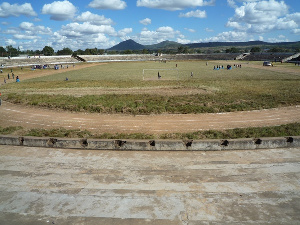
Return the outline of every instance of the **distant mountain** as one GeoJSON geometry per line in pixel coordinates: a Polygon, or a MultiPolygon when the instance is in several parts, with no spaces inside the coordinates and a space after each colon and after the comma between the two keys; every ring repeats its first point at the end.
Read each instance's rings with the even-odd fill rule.
{"type": "Polygon", "coordinates": [[[276,46],[295,47],[300,48],[300,42],[285,42],[271,43],[260,41],[237,42],[212,42],[200,43],[182,44],[172,41],[164,41],[157,44],[149,45],[142,45],[138,43],[131,39],[122,42],[106,50],[124,51],[125,50],[141,50],[146,49],[155,50],[159,50],[178,49],[178,47],[182,46],[186,46],[190,48],[221,47],[243,47],[250,46],[248,47],[255,46],[276,46]]]}
{"type": "Polygon", "coordinates": [[[189,48],[193,48],[210,47],[217,47],[234,46],[273,46],[285,46],[299,44],[300,42],[285,42],[271,43],[260,41],[249,41],[247,42],[212,42],[200,43],[196,43],[186,44],[189,48]]]}
{"type": "Polygon", "coordinates": [[[146,45],[144,46],[148,49],[154,50],[161,49],[176,49],[181,46],[182,46],[182,44],[172,41],[167,41],[169,40],[165,41],[164,41],[157,44],[150,45],[146,45]]]}
{"type": "Polygon", "coordinates": [[[145,49],[145,46],[142,45],[136,42],[131,39],[121,42],[118,44],[108,49],[109,50],[123,51],[126,50],[140,50],[145,49]]]}

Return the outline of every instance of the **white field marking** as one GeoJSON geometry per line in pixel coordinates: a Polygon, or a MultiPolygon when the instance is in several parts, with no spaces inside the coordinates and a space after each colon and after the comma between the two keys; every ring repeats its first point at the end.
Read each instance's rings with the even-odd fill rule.
{"type": "Polygon", "coordinates": [[[127,121],[132,122],[136,122],[136,120],[131,120],[127,119],[121,120],[114,120],[108,119],[110,120],[103,120],[103,122],[112,122],[110,121],[117,122],[129,122],[127,121]]]}
{"type": "Polygon", "coordinates": [[[26,112],[18,111],[20,110],[8,109],[6,108],[5,110],[14,112],[19,113],[24,113],[26,112]]]}
{"type": "Polygon", "coordinates": [[[220,113],[216,113],[217,115],[221,115],[230,114],[230,112],[224,112],[220,113]]]}
{"type": "Polygon", "coordinates": [[[162,132],[168,132],[170,130],[152,130],[158,132],[164,131],[162,132]]]}
{"type": "Polygon", "coordinates": [[[40,123],[36,123],[32,122],[31,124],[36,125],[40,125],[40,123]]]}
{"type": "Polygon", "coordinates": [[[81,121],[79,120],[86,121],[92,121],[93,119],[79,118],[71,118],[74,119],[78,120],[81,121]]]}
{"type": "Polygon", "coordinates": [[[67,119],[69,120],[63,119],[63,121],[61,122],[65,123],[69,123],[78,122],[79,124],[79,121],[73,120],[67,119]]]}
{"type": "Polygon", "coordinates": [[[236,122],[240,123],[247,122],[260,122],[269,121],[282,120],[282,118],[273,118],[275,119],[270,119],[256,120],[250,120],[236,121],[230,121],[232,122],[236,122]]]}
{"type": "Polygon", "coordinates": [[[12,122],[23,123],[23,121],[17,120],[9,120],[7,121],[12,122]]]}
{"type": "Polygon", "coordinates": [[[51,115],[38,114],[31,114],[31,116],[36,116],[49,117],[51,115]]]}

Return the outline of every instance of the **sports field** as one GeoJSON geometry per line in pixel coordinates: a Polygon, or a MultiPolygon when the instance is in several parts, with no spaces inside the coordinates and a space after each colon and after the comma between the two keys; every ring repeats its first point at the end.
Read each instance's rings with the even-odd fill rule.
{"type": "MultiPolygon", "coordinates": [[[[118,62],[95,65],[90,67],[76,70],[72,68],[59,70],[55,73],[40,77],[22,80],[22,74],[20,74],[21,83],[12,83],[1,87],[5,100],[12,102],[40,106],[50,108],[60,108],[65,110],[104,113],[149,114],[174,113],[211,113],[274,108],[283,106],[298,105],[300,101],[300,67],[289,64],[277,64],[272,68],[263,67],[260,62],[255,63],[239,62],[240,68],[234,68],[235,61],[211,62],[195,61],[165,62],[118,62]],[[233,66],[231,70],[225,69],[228,63],[233,66]],[[224,69],[213,70],[218,66],[224,69]],[[161,77],[158,80],[158,71],[161,77]],[[143,75],[143,69],[147,69],[143,75]]],[[[39,75],[48,71],[31,71],[28,67],[22,70],[25,79],[29,74],[39,75]]],[[[21,72],[19,68],[12,70],[17,75],[21,72]]],[[[8,74],[5,70],[3,74],[8,74]]]]}
{"type": "MultiPolygon", "coordinates": [[[[146,62],[118,62],[85,64],[79,64],[74,67],[71,65],[67,68],[56,70],[52,69],[32,70],[28,67],[20,68],[13,68],[14,74],[20,77],[21,82],[17,83],[8,79],[6,84],[1,86],[2,97],[6,102],[56,110],[108,115],[169,115],[193,115],[207,113],[215,113],[247,111],[296,106],[300,104],[300,67],[293,64],[280,63],[274,64],[274,67],[263,67],[261,62],[219,61],[169,61],[165,63],[156,61],[146,62]],[[232,65],[231,71],[226,69],[227,65],[232,65]],[[222,67],[218,71],[213,68],[222,67]],[[237,62],[239,66],[234,66],[237,62]],[[161,77],[157,78],[159,73],[161,77]]],[[[3,79],[11,72],[11,68],[5,68],[2,73],[3,79]]]]}

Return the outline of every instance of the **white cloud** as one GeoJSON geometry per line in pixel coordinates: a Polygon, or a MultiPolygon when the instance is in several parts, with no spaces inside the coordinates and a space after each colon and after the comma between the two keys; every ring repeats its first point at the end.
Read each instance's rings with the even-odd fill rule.
{"type": "Polygon", "coordinates": [[[209,28],[205,28],[205,31],[208,32],[214,32],[214,30],[209,28]]]}
{"type": "Polygon", "coordinates": [[[36,26],[32,23],[28,22],[22,22],[19,26],[21,30],[29,31],[33,33],[34,34],[50,34],[52,33],[51,28],[42,26],[36,26]]]}
{"type": "Polygon", "coordinates": [[[275,24],[266,25],[262,24],[263,25],[254,24],[256,25],[250,25],[249,29],[247,29],[247,32],[253,34],[259,34],[268,33],[275,29],[275,24]]]}
{"type": "Polygon", "coordinates": [[[30,3],[25,3],[21,5],[17,4],[11,4],[7,2],[3,2],[0,6],[0,17],[19,16],[23,15],[26,16],[37,16],[37,14],[33,9],[30,3]]]}
{"type": "Polygon", "coordinates": [[[176,38],[178,39],[176,40],[178,43],[185,44],[191,43],[191,41],[187,39],[176,38]]]}
{"type": "Polygon", "coordinates": [[[227,0],[227,4],[232,8],[237,8],[237,5],[236,5],[234,0],[227,0]]]}
{"type": "Polygon", "coordinates": [[[125,9],[127,6],[125,1],[119,0],[108,0],[110,1],[104,0],[93,0],[88,6],[92,8],[101,9],[105,9],[120,10],[125,9]]]}
{"type": "Polygon", "coordinates": [[[287,18],[279,18],[276,23],[275,25],[276,29],[280,30],[289,29],[287,30],[296,29],[298,26],[296,22],[292,20],[288,20],[287,18]]]}
{"type": "Polygon", "coordinates": [[[36,17],[35,19],[34,17],[34,22],[40,22],[42,20],[40,18],[36,17]]]}
{"type": "Polygon", "coordinates": [[[62,26],[62,28],[59,33],[65,36],[84,36],[86,39],[87,37],[86,35],[94,34],[103,33],[103,34],[116,35],[116,33],[113,27],[109,25],[94,25],[88,22],[85,22],[81,24],[77,23],[71,23],[64,26],[62,26]]]}
{"type": "Polygon", "coordinates": [[[244,5],[235,9],[235,15],[234,20],[240,22],[244,22],[250,24],[267,24],[274,23],[274,21],[276,21],[278,17],[285,15],[288,11],[288,7],[283,1],[279,2],[278,2],[274,0],[269,0],[271,1],[264,1],[256,2],[244,3],[244,5]]]}
{"type": "Polygon", "coordinates": [[[205,18],[207,17],[206,12],[206,11],[197,10],[195,11],[191,11],[184,14],[185,13],[181,13],[180,12],[179,17],[185,17],[189,18],[192,17],[201,18],[205,18]]]}
{"type": "Polygon", "coordinates": [[[180,32],[175,30],[171,27],[167,26],[163,27],[160,27],[156,30],[155,31],[151,31],[146,29],[142,30],[138,37],[134,38],[133,39],[137,40],[139,43],[147,45],[148,44],[158,43],[167,40],[171,40],[175,38],[184,38],[184,37],[180,32]]]}
{"type": "Polygon", "coordinates": [[[172,33],[174,31],[173,28],[168,26],[163,26],[165,27],[159,27],[157,30],[157,32],[164,33],[172,33]]]}
{"type": "Polygon", "coordinates": [[[35,35],[23,34],[15,34],[14,37],[15,39],[26,40],[27,39],[28,40],[29,39],[30,40],[42,38],[40,37],[35,35]]]}
{"type": "Polygon", "coordinates": [[[10,45],[14,46],[18,43],[17,42],[11,39],[7,39],[5,42],[6,45],[10,45]]]}
{"type": "Polygon", "coordinates": [[[268,42],[274,42],[272,43],[281,42],[288,42],[289,41],[285,36],[279,35],[278,37],[270,38],[268,38],[268,42]]]}
{"type": "Polygon", "coordinates": [[[64,36],[57,32],[54,32],[53,37],[56,41],[57,39],[57,43],[62,43],[66,42],[67,38],[68,37],[64,36]]]}
{"type": "Polygon", "coordinates": [[[17,34],[19,31],[19,29],[15,28],[10,28],[6,30],[2,30],[4,31],[1,33],[6,34],[17,34]]]}
{"type": "Polygon", "coordinates": [[[139,21],[140,23],[144,25],[148,25],[151,24],[152,20],[151,22],[151,19],[147,18],[144,19],[139,21]]]}
{"type": "Polygon", "coordinates": [[[300,29],[294,29],[293,28],[292,33],[297,34],[299,34],[300,36],[300,29]]]}
{"type": "Polygon", "coordinates": [[[118,32],[118,36],[120,37],[124,37],[128,35],[130,32],[131,34],[133,30],[131,29],[133,28],[125,28],[119,31],[118,32]]]}
{"type": "Polygon", "coordinates": [[[188,28],[183,28],[186,30],[192,33],[195,33],[196,31],[196,30],[188,28]]]}
{"type": "MultiPolygon", "coordinates": [[[[239,31],[245,31],[251,29],[251,24],[250,26],[250,24],[241,23],[234,21],[228,21],[226,25],[224,26],[229,27],[231,27],[239,31]]],[[[253,25],[252,27],[256,27],[256,25],[253,25]]],[[[258,26],[259,28],[259,25],[258,26]]]]}
{"type": "Polygon", "coordinates": [[[91,12],[88,11],[83,13],[75,19],[75,21],[82,22],[90,22],[91,24],[98,25],[112,25],[113,23],[113,21],[109,18],[105,18],[105,16],[103,15],[99,15],[91,13],[91,12]]]}
{"type": "Polygon", "coordinates": [[[300,25],[300,12],[298,12],[296,13],[287,15],[286,18],[287,20],[291,20],[295,22],[295,24],[296,22],[299,27],[300,25]]]}
{"type": "Polygon", "coordinates": [[[50,18],[50,19],[58,21],[62,21],[70,19],[72,19],[77,11],[76,7],[70,2],[66,0],[64,1],[54,1],[53,3],[49,4],[45,4],[42,9],[42,14],[47,14],[51,15],[50,18]]]}
{"type": "Polygon", "coordinates": [[[270,0],[266,0],[238,1],[244,3],[239,7],[236,6],[236,2],[233,0],[227,0],[228,4],[235,7],[235,13],[234,17],[230,18],[225,26],[233,28],[237,32],[247,32],[249,35],[254,34],[259,34],[268,33],[279,30],[288,30],[292,32],[296,29],[298,29],[300,24],[300,13],[288,14],[288,7],[284,1],[270,0]]]}
{"type": "Polygon", "coordinates": [[[64,47],[68,47],[74,50],[80,49],[93,48],[97,47],[98,48],[103,48],[105,49],[110,47],[116,44],[115,41],[111,40],[103,33],[101,33],[89,34],[89,39],[88,37],[87,39],[85,35],[80,35],[75,38],[71,36],[66,36],[58,32],[55,32],[52,37],[49,45],[53,47],[54,49],[58,50],[64,48],[64,47]]]}
{"type": "Polygon", "coordinates": [[[163,0],[138,0],[137,2],[137,6],[140,7],[144,7],[161,9],[174,11],[177,10],[182,10],[186,8],[195,7],[207,6],[210,5],[210,6],[215,4],[215,0],[205,1],[207,0],[183,0],[185,1],[179,0],[167,0],[169,1],[163,0]]]}
{"type": "Polygon", "coordinates": [[[248,41],[249,39],[249,37],[247,33],[245,32],[240,32],[230,31],[228,32],[223,32],[214,37],[208,38],[203,41],[208,42],[235,42],[248,41]]]}

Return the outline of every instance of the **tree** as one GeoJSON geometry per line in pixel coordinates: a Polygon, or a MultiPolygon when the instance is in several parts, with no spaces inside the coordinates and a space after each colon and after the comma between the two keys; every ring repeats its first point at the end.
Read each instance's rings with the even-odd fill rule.
{"type": "Polygon", "coordinates": [[[270,52],[287,52],[287,50],[283,48],[278,47],[274,47],[271,49],[267,51],[270,52]]]}
{"type": "Polygon", "coordinates": [[[233,47],[229,49],[226,49],[226,53],[239,53],[239,49],[238,49],[234,47],[233,47]]]}
{"type": "Polygon", "coordinates": [[[181,53],[185,54],[189,53],[189,48],[186,46],[179,46],[177,50],[177,53],[181,54],[181,53]]]}
{"type": "Polygon", "coordinates": [[[82,53],[85,55],[97,55],[98,53],[98,49],[96,48],[91,49],[87,48],[88,49],[84,49],[86,50],[82,53]]]}
{"type": "Polygon", "coordinates": [[[99,55],[103,55],[105,51],[104,49],[98,49],[98,53],[99,55]]]}
{"type": "Polygon", "coordinates": [[[69,48],[64,48],[61,50],[57,51],[57,55],[72,55],[73,51],[69,48]]]}
{"type": "Polygon", "coordinates": [[[184,52],[184,47],[183,46],[179,46],[177,50],[177,51],[179,54],[184,52]]]}
{"type": "Polygon", "coordinates": [[[54,49],[53,48],[49,46],[45,46],[42,51],[45,56],[52,56],[54,53],[54,49]]]}
{"type": "Polygon", "coordinates": [[[15,48],[11,46],[13,45],[8,45],[10,46],[6,46],[6,51],[7,49],[8,56],[13,56],[11,57],[15,56],[18,56],[19,54],[18,50],[15,48]]]}
{"type": "Polygon", "coordinates": [[[78,55],[84,55],[84,51],[80,49],[78,49],[78,50],[73,53],[76,53],[78,55]]]}
{"type": "Polygon", "coordinates": [[[255,52],[261,52],[261,48],[259,47],[252,47],[250,51],[250,52],[254,53],[255,52]]]}
{"type": "Polygon", "coordinates": [[[127,49],[129,50],[125,50],[124,49],[123,54],[132,54],[133,53],[132,50],[131,50],[127,49]]]}
{"type": "Polygon", "coordinates": [[[150,52],[146,49],[143,49],[142,52],[142,54],[148,54],[150,52]]]}
{"type": "Polygon", "coordinates": [[[4,49],[1,45],[0,47],[0,53],[1,57],[8,55],[7,54],[7,53],[5,49],[5,47],[4,49]]]}
{"type": "Polygon", "coordinates": [[[37,50],[35,50],[34,53],[34,55],[39,55],[43,54],[43,51],[37,50]]]}

